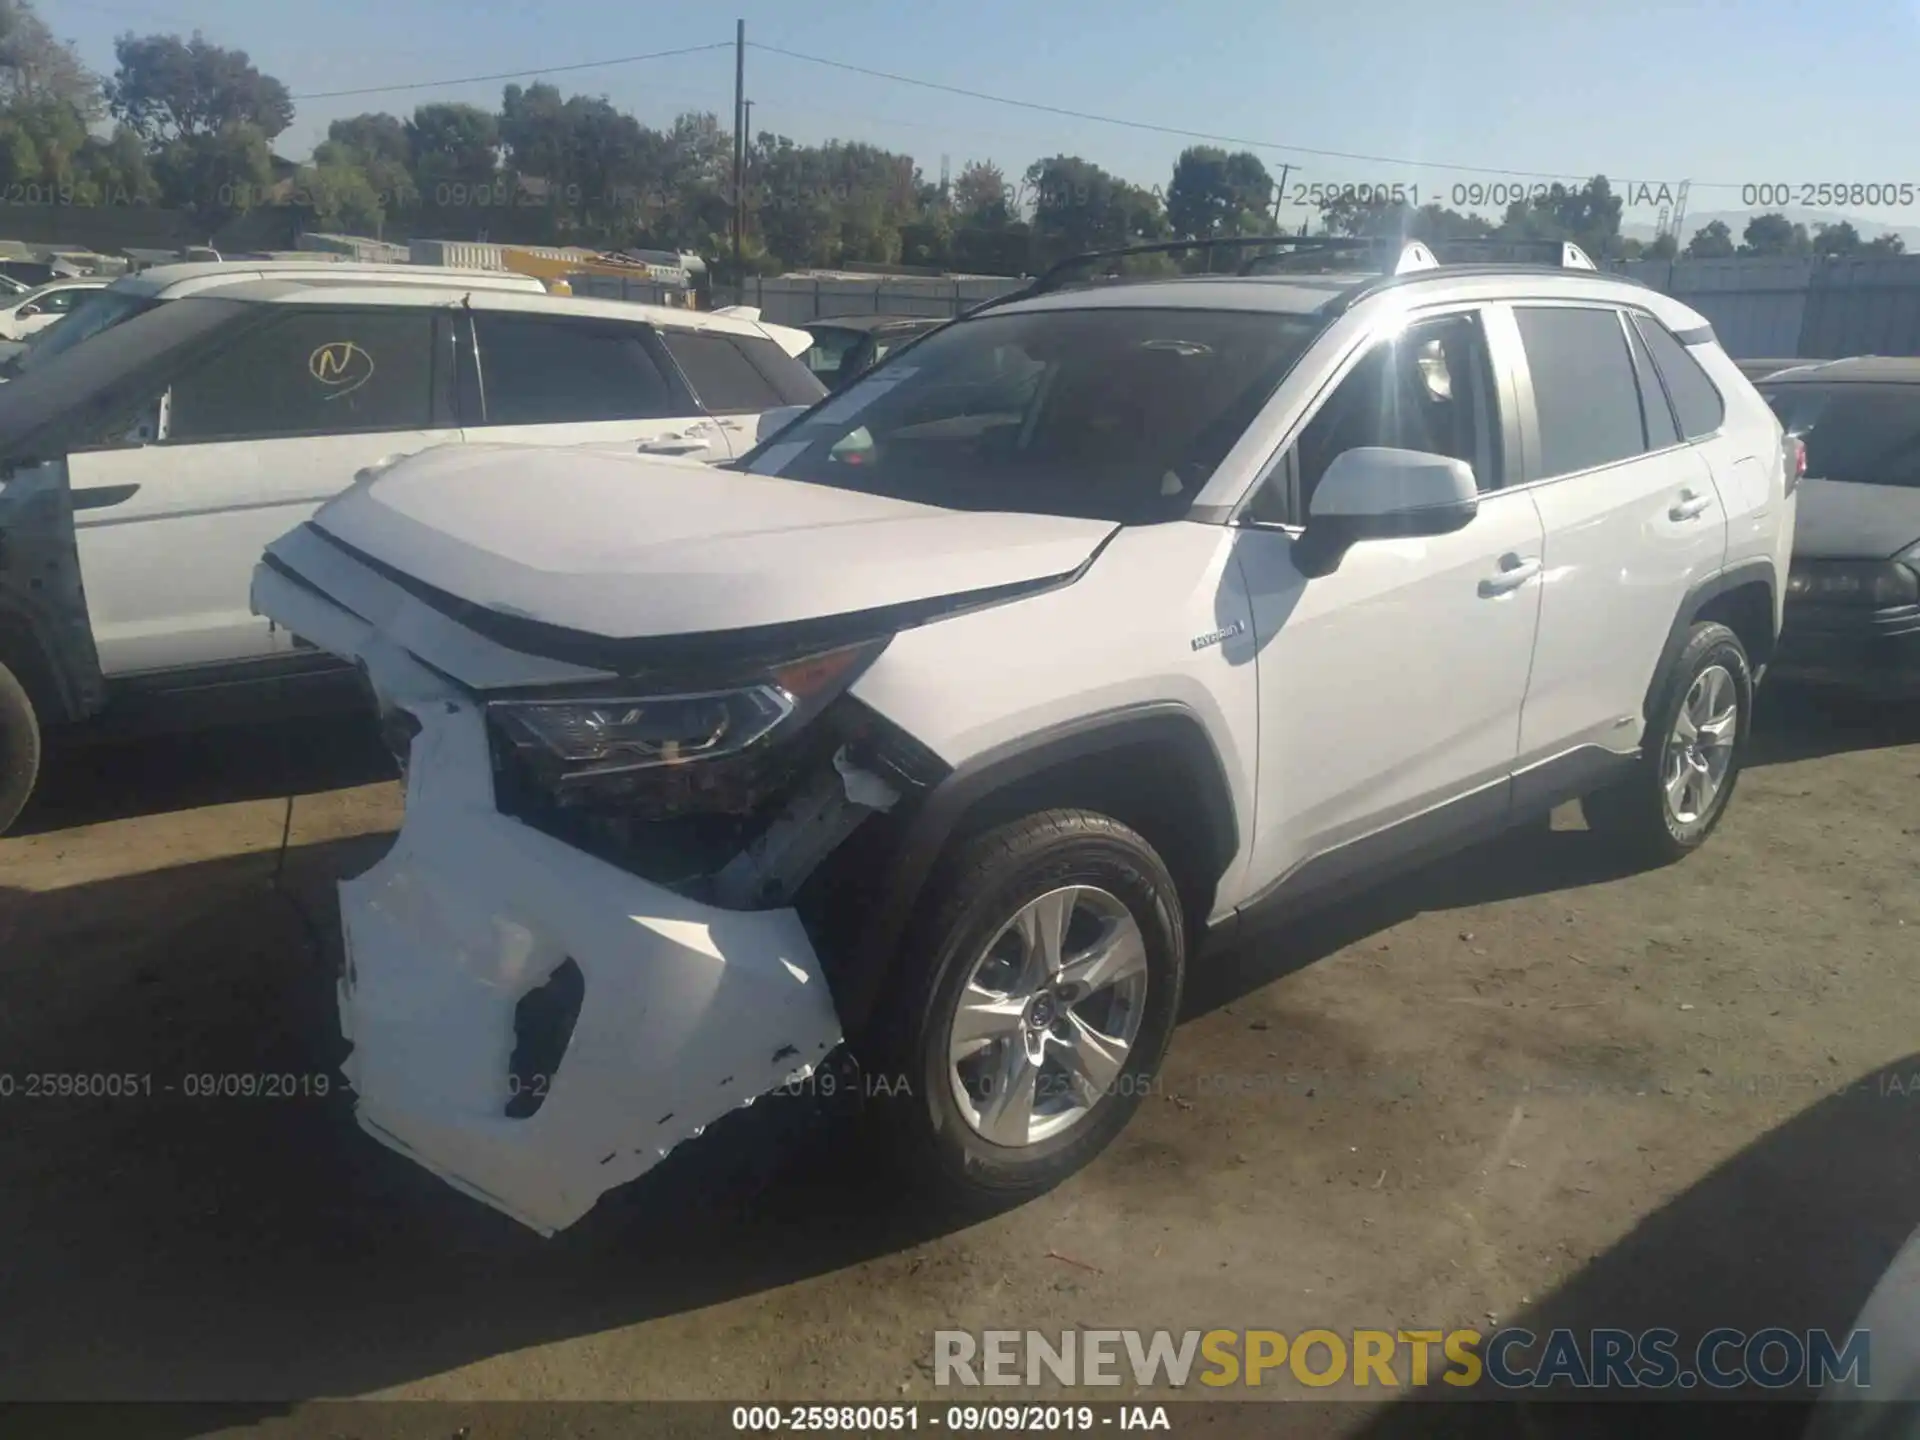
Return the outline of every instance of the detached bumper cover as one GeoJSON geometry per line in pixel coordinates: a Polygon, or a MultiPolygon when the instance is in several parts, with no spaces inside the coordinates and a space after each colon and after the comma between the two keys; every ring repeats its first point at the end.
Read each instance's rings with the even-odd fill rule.
{"type": "Polygon", "coordinates": [[[414,715],[405,824],[386,859],[340,888],[346,961],[338,995],[342,1030],[353,1049],[343,1067],[363,1129],[471,1195],[548,1235],[580,1219],[606,1191],[636,1178],[716,1118],[809,1072],[840,1040],[840,1025],[809,939],[791,909],[740,913],[695,904],[500,815],[494,807],[484,721],[478,705],[323,594],[272,568],[255,573],[254,607],[305,638],[364,665],[380,702],[414,715]],[[570,958],[580,970],[585,990],[571,1039],[551,1076],[535,1077],[544,1099],[528,1118],[508,1119],[516,1005],[570,958]]]}

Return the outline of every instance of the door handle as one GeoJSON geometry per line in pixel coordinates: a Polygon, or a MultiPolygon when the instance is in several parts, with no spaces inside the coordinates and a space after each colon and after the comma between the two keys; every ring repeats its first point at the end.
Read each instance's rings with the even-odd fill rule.
{"type": "Polygon", "coordinates": [[[1533,557],[1524,558],[1516,554],[1509,553],[1501,558],[1501,570],[1494,576],[1481,580],[1478,593],[1485,599],[1512,592],[1540,573],[1541,567],[1540,559],[1533,557]]]}
{"type": "Polygon", "coordinates": [[[1677,523],[1699,517],[1711,504],[1710,498],[1696,495],[1690,491],[1683,491],[1679,499],[1669,510],[1669,518],[1677,523]]]}
{"type": "Polygon", "coordinates": [[[75,510],[112,507],[122,503],[138,492],[141,487],[138,483],[73,488],[72,503],[75,510]]]}

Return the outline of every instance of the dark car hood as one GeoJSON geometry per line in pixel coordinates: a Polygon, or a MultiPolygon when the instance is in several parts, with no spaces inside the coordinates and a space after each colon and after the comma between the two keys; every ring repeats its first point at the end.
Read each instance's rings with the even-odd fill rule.
{"type": "Polygon", "coordinates": [[[1878,559],[1891,557],[1920,540],[1920,488],[1809,479],[1800,485],[1793,552],[1796,558],[1821,559],[1878,559]]]}

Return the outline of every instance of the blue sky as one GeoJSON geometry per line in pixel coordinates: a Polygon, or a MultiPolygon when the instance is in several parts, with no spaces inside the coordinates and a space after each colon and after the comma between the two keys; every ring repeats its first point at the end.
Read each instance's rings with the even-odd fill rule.
{"type": "MultiPolygon", "coordinates": [[[[295,95],[565,64],[732,39],[735,18],[746,20],[748,40],[955,86],[1148,124],[1248,138],[1274,173],[1291,160],[1298,183],[1404,183],[1451,204],[1464,184],[1606,173],[1617,180],[1695,180],[1688,213],[1743,209],[1741,186],[1845,181],[1920,182],[1919,0],[1750,0],[1746,3],[1563,5],[1502,0],[1349,0],[1322,6],[1203,0],[1154,7],[1122,0],[972,0],[965,5],[852,0],[736,0],[730,7],[636,3],[491,7],[468,0],[333,0],[325,5],[222,0],[43,0],[42,14],[98,70],[110,72],[115,33],[201,30],[285,80],[295,95]],[[1318,149],[1387,158],[1345,159],[1302,153],[1318,149]]],[[[1183,137],[1041,113],[868,78],[749,48],[746,65],[754,125],[806,140],[859,139],[913,154],[931,179],[947,154],[955,174],[968,159],[994,159],[1012,179],[1040,154],[1077,153],[1141,184],[1165,184],[1183,137]]],[[[601,93],[654,126],[687,109],[731,110],[732,49],[550,76],[563,90],[601,93]]],[[[279,150],[303,158],[331,118],[375,108],[403,114],[429,98],[498,105],[500,82],[304,101],[279,150]]],[[[1920,210],[1841,205],[1849,213],[1890,223],[1920,223],[1920,210]]]]}

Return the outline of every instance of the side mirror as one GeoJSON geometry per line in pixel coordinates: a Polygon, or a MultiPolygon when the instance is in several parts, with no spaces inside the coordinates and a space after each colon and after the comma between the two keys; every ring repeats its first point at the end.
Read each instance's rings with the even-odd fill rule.
{"type": "Polygon", "coordinates": [[[1332,573],[1350,546],[1370,540],[1444,535],[1461,529],[1477,515],[1478,489],[1471,466],[1461,460],[1436,454],[1385,447],[1358,447],[1341,453],[1330,463],[1311,499],[1306,527],[1292,549],[1296,566],[1308,577],[1332,573]]]}
{"type": "Polygon", "coordinates": [[[762,443],[784,428],[810,407],[802,405],[793,405],[771,409],[762,413],[758,418],[755,431],[754,444],[762,443]]]}
{"type": "Polygon", "coordinates": [[[39,316],[42,312],[38,303],[29,303],[20,307],[15,313],[17,318],[29,318],[39,316]]]}

